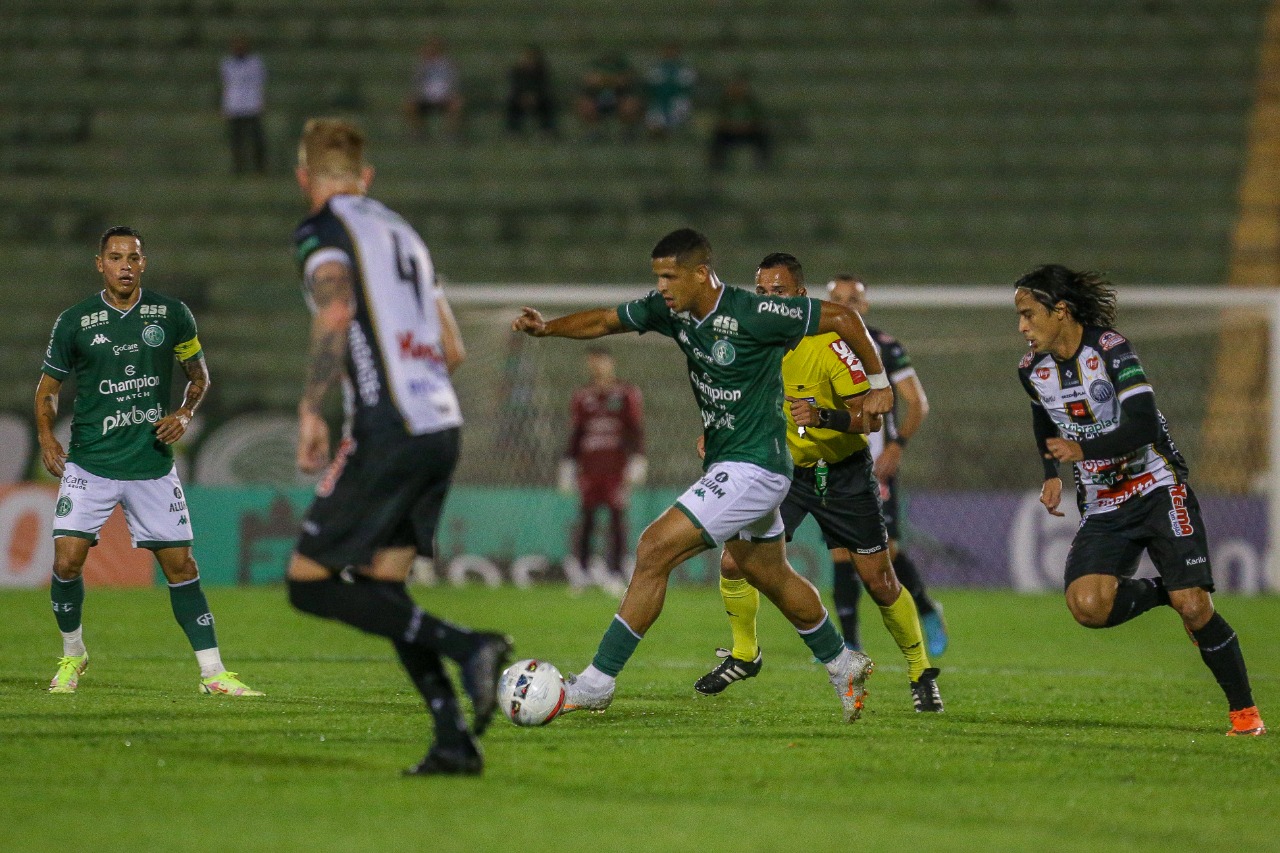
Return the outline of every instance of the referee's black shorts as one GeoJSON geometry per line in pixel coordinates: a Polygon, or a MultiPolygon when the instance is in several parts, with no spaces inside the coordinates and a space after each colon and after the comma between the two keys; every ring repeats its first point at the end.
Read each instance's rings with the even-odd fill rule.
{"type": "Polygon", "coordinates": [[[1104,574],[1122,578],[1133,577],[1143,550],[1149,554],[1167,590],[1202,588],[1211,592],[1214,588],[1205,527],[1196,496],[1187,484],[1175,484],[1129,499],[1111,511],[1087,517],[1076,534],[1067,558],[1064,579],[1065,587],[1086,574],[1104,574]]]}
{"type": "Polygon", "coordinates": [[[864,449],[829,467],[827,488],[824,496],[816,494],[815,468],[796,466],[790,489],[780,509],[788,542],[807,515],[812,515],[818,524],[828,548],[845,548],[859,555],[875,554],[888,549],[888,539],[879,497],[879,489],[873,473],[870,452],[864,449]]]}
{"type": "Polygon", "coordinates": [[[336,572],[350,566],[369,565],[375,552],[385,548],[414,546],[419,554],[433,557],[435,533],[460,450],[460,429],[455,428],[413,437],[396,431],[356,440],[345,440],[324,479],[317,488],[317,496],[304,517],[297,552],[336,572]]]}

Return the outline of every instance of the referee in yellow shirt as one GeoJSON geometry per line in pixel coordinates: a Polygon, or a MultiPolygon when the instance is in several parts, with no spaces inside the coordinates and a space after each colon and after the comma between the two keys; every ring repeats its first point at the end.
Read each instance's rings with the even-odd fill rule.
{"type": "MultiPolygon", "coordinates": [[[[917,712],[942,712],[943,705],[937,683],[938,669],[930,666],[915,604],[898,581],[889,558],[888,538],[869,452],[860,398],[870,387],[859,359],[833,334],[802,338],[783,358],[782,371],[787,402],[788,444],[795,466],[792,484],[781,509],[788,542],[808,514],[816,519],[828,549],[846,549],[853,555],[853,567],[881,611],[883,622],[905,658],[914,707],[917,712]]],[[[747,582],[727,550],[722,553],[720,586],[732,632],[733,648],[716,650],[722,661],[694,684],[696,692],[717,695],[733,682],[758,675],[763,663],[755,626],[760,594],[747,582]]],[[[793,255],[775,252],[763,258],[756,275],[756,293],[785,297],[806,295],[802,266],[793,255]]],[[[848,563],[839,563],[834,570],[849,571],[848,563]]]]}

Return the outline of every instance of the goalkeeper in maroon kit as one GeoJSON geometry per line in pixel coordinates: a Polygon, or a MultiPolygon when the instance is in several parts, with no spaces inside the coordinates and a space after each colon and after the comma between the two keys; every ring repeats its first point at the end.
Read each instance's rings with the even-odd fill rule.
{"type": "Polygon", "coordinates": [[[617,378],[614,360],[607,350],[596,347],[588,350],[586,359],[591,382],[575,391],[571,404],[571,433],[559,477],[561,491],[571,493],[576,488],[581,500],[580,532],[573,551],[584,572],[589,569],[598,510],[605,507],[609,514],[607,561],[608,577],[595,579],[603,585],[622,589],[626,583],[623,561],[627,542],[626,510],[628,505],[630,487],[643,484],[647,471],[644,449],[642,396],[638,388],[617,378]]]}

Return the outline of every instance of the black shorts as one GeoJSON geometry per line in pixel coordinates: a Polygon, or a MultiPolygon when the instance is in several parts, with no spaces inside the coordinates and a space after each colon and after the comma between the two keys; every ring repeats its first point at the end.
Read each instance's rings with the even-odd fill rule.
{"type": "Polygon", "coordinates": [[[893,540],[900,540],[900,510],[896,485],[896,478],[890,478],[881,482],[879,492],[885,525],[889,538],[893,540]]]}
{"type": "Polygon", "coordinates": [[[386,548],[412,546],[423,556],[433,556],[435,533],[460,450],[460,432],[457,428],[418,436],[392,433],[343,443],[303,521],[297,552],[334,571],[368,564],[376,551],[386,548]]]}
{"type": "Polygon", "coordinates": [[[872,472],[870,453],[863,450],[829,467],[827,488],[824,500],[815,493],[815,472],[813,467],[796,467],[790,489],[780,509],[788,542],[807,515],[812,515],[818,524],[827,548],[846,548],[859,555],[875,554],[887,550],[887,534],[881,510],[878,486],[872,472]]]}
{"type": "Polygon", "coordinates": [[[1087,574],[1104,574],[1124,578],[1133,577],[1142,551],[1147,551],[1168,590],[1199,588],[1213,591],[1214,587],[1205,528],[1196,496],[1189,486],[1180,484],[1129,499],[1112,511],[1087,518],[1076,534],[1067,558],[1064,581],[1067,587],[1076,579],[1087,574]]]}

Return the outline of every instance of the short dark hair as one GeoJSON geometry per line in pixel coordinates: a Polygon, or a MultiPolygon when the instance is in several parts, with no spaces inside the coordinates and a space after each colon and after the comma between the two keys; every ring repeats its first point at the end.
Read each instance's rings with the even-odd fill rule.
{"type": "Polygon", "coordinates": [[[143,238],[140,232],[129,226],[118,225],[110,227],[102,234],[99,244],[99,256],[103,253],[108,242],[112,237],[121,236],[132,237],[137,239],[141,248],[143,244],[143,238]]]}
{"type": "Polygon", "coordinates": [[[1017,280],[1015,288],[1027,290],[1037,302],[1052,310],[1060,302],[1065,304],[1072,317],[1082,325],[1109,328],[1115,325],[1116,311],[1116,291],[1102,273],[1091,271],[1078,272],[1057,264],[1048,264],[1037,267],[1017,280]]]}
{"type": "Polygon", "coordinates": [[[785,267],[792,275],[798,285],[804,285],[803,267],[795,256],[785,252],[776,252],[765,256],[759,264],[758,269],[764,270],[785,267]]]}
{"type": "Polygon", "coordinates": [[[687,267],[710,263],[712,251],[710,243],[704,235],[691,228],[681,228],[666,235],[656,244],[651,254],[651,258],[656,259],[670,257],[674,257],[678,265],[687,267]]]}

